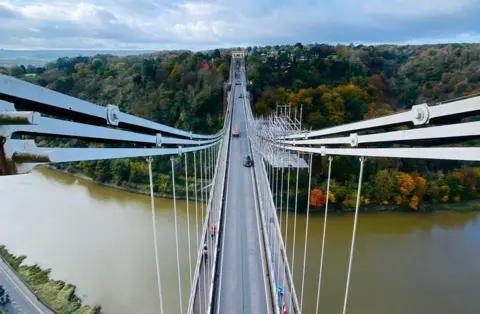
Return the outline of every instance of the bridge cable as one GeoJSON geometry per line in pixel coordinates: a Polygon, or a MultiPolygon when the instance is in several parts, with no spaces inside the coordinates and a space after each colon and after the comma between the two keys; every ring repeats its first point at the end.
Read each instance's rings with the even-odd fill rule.
{"type": "MultiPolygon", "coordinates": [[[[194,176],[195,196],[195,200],[196,220],[196,232],[197,248],[197,252],[203,248],[200,245],[200,240],[199,235],[200,233],[198,221],[198,196],[197,175],[197,168],[196,151],[193,152],[194,156],[194,176]]],[[[198,289],[200,289],[201,276],[199,274],[198,281],[198,289]]],[[[199,299],[200,309],[202,308],[202,301],[201,294],[198,299],[199,299]]],[[[203,206],[202,208],[202,214],[200,218],[201,223],[203,220],[203,206]]]]}
{"type": "MultiPolygon", "coordinates": [[[[208,233],[211,223],[210,209],[209,204],[209,198],[207,190],[208,192],[210,182],[209,177],[209,172],[207,159],[208,155],[208,149],[204,149],[204,160],[203,158],[204,165],[204,178],[206,181],[206,185],[204,188],[206,207],[206,221],[207,228],[205,236],[205,240],[207,245],[207,252],[208,250],[209,244],[208,237],[208,233]]],[[[212,259],[207,257],[207,261],[206,266],[207,264],[206,273],[206,281],[210,278],[210,275],[212,259]]],[[[205,305],[208,312],[208,303],[206,299],[206,303],[205,305]]],[[[208,288],[211,286],[206,282],[206,287],[208,288]]]]}
{"type": "MultiPolygon", "coordinates": [[[[206,221],[206,215],[204,212],[204,198],[203,184],[204,186],[203,177],[203,172],[204,166],[203,168],[202,151],[204,150],[201,150],[199,156],[200,154],[200,184],[201,204],[202,226],[209,225],[206,221]]],[[[207,310],[207,296],[206,289],[207,291],[206,276],[206,272],[207,271],[203,272],[204,295],[205,313],[207,310]]],[[[203,247],[206,243],[206,242],[201,244],[201,249],[203,252],[203,247]]],[[[202,255],[202,259],[206,257],[202,255]]],[[[203,239],[204,242],[207,239],[203,239]]],[[[207,263],[204,264],[207,266],[207,263]]]]}
{"type": "Polygon", "coordinates": [[[360,159],[360,171],[358,185],[356,205],[354,221],[353,229],[351,246],[347,276],[344,304],[343,307],[343,314],[345,314],[347,306],[348,296],[350,281],[351,274],[354,249],[356,237],[356,233],[360,200],[362,182],[363,174],[363,170],[365,158],[363,155],[360,159]]]}
{"type": "Polygon", "coordinates": [[[191,289],[193,277],[192,279],[192,267],[191,248],[190,227],[189,206],[189,197],[188,190],[189,192],[188,183],[188,162],[187,157],[188,153],[185,153],[185,179],[186,199],[187,220],[187,228],[188,246],[189,266],[189,277],[190,289],[191,289]]]}
{"type": "Polygon", "coordinates": [[[151,198],[151,202],[152,224],[153,228],[154,248],[155,252],[156,270],[159,298],[160,314],[163,314],[163,304],[161,284],[161,276],[159,262],[158,248],[156,230],[156,220],[154,200],[153,190],[152,167],[151,163],[152,163],[153,158],[149,156],[146,160],[148,164],[149,172],[150,194],[151,198]]]}
{"type": "MultiPolygon", "coordinates": [[[[215,213],[215,206],[214,197],[213,197],[215,192],[213,179],[214,177],[214,165],[215,161],[214,154],[214,147],[213,145],[210,149],[210,153],[211,177],[210,182],[211,180],[210,187],[211,185],[210,192],[212,199],[211,208],[213,216],[213,225],[215,229],[216,216],[215,213]]],[[[212,239],[213,241],[213,236],[212,239]]]]}
{"type": "MultiPolygon", "coordinates": [[[[284,175],[283,158],[282,156],[282,160],[281,179],[280,198],[280,239],[283,239],[282,230],[282,225],[283,207],[283,197],[284,179],[284,175]]],[[[284,274],[281,281],[283,287],[284,284],[284,274]]]]}
{"type": "Polygon", "coordinates": [[[180,261],[179,255],[178,234],[177,214],[176,199],[176,193],[175,178],[174,161],[175,159],[172,155],[171,159],[172,179],[173,198],[174,210],[175,235],[176,247],[177,273],[179,289],[179,295],[180,313],[183,313],[182,302],[181,280],[181,276],[180,261]]]}
{"type": "Polygon", "coordinates": [[[329,159],[329,165],[327,183],[326,200],[325,207],[324,222],[322,240],[322,244],[320,260],[320,264],[317,295],[316,306],[316,314],[318,314],[320,294],[320,290],[321,286],[323,269],[324,251],[325,247],[326,231],[327,223],[328,209],[330,190],[331,167],[332,165],[333,157],[329,156],[328,161],[329,159]]]}
{"type": "MultiPolygon", "coordinates": [[[[268,198],[268,206],[270,214],[269,215],[268,225],[269,229],[269,236],[270,248],[272,255],[273,255],[274,249],[274,237],[272,231],[273,227],[271,222],[272,218],[271,218],[275,213],[274,209],[271,205],[273,201],[274,181],[274,171],[273,162],[275,157],[274,156],[274,155],[272,150],[272,155],[270,169],[270,176],[271,182],[269,191],[270,191],[271,198],[268,198]]],[[[273,262],[273,256],[272,257],[271,255],[272,260],[273,262]]]]}
{"type": "MultiPolygon", "coordinates": [[[[278,177],[279,169],[277,166],[275,169],[275,199],[274,216],[277,216],[278,200],[278,177]]],[[[275,274],[275,281],[276,283],[278,280],[277,286],[279,283],[279,277],[280,273],[278,262],[278,254],[274,254],[275,274]]],[[[275,147],[274,149],[274,160],[278,162],[277,154],[275,154],[275,153],[277,149],[275,147]]],[[[274,238],[274,240],[277,240],[274,244],[279,241],[278,240],[278,235],[277,233],[277,237],[274,238]]],[[[276,250],[276,248],[274,245],[275,249],[274,247],[275,252],[280,252],[280,250],[276,250]]],[[[276,230],[278,229],[274,228],[274,234],[276,234],[276,230]]]]}
{"type": "Polygon", "coordinates": [[[265,207],[267,210],[267,223],[266,225],[267,229],[267,233],[269,245],[271,244],[271,240],[270,233],[271,230],[270,225],[270,217],[271,213],[270,212],[270,208],[268,200],[268,191],[272,189],[272,185],[271,174],[272,173],[271,168],[272,170],[271,160],[267,160],[267,180],[268,184],[265,187],[265,207]]]}
{"type": "MultiPolygon", "coordinates": [[[[284,177],[284,168],[282,163],[281,175],[280,194],[280,222],[279,220],[280,226],[280,231],[282,231],[282,225],[283,207],[283,191],[285,178],[284,177]]],[[[283,164],[283,160],[282,158],[282,162],[283,164]]]]}
{"type": "MultiPolygon", "coordinates": [[[[205,151],[206,155],[205,160],[207,164],[206,165],[205,170],[206,168],[206,174],[208,187],[206,190],[207,212],[208,210],[208,224],[210,228],[209,229],[212,227],[212,215],[213,211],[212,210],[213,202],[209,202],[212,189],[211,165],[212,158],[211,157],[211,148],[209,148],[205,151]]],[[[208,276],[209,280],[212,275],[213,265],[213,258],[208,258],[209,264],[209,270],[210,272],[208,276]]],[[[212,256],[210,257],[213,257],[213,253],[211,254],[212,256]]],[[[208,234],[208,229],[207,231],[207,236],[208,234]]]]}
{"type": "Polygon", "coordinates": [[[193,163],[194,165],[194,183],[195,191],[194,189],[195,207],[195,217],[196,231],[196,235],[197,251],[197,253],[200,247],[199,244],[199,237],[198,218],[198,212],[197,193],[197,172],[196,157],[196,153],[194,150],[193,155],[194,159],[193,163]]]}
{"type": "Polygon", "coordinates": [[[275,208],[278,208],[278,183],[279,171],[279,167],[276,167],[275,170],[275,208]]]}
{"type": "Polygon", "coordinates": [[[290,171],[291,173],[290,163],[289,166],[287,174],[287,196],[285,214],[286,214],[285,227],[285,252],[287,256],[287,263],[288,261],[287,247],[288,245],[288,227],[289,207],[289,203],[290,195],[289,197],[290,187],[290,171]]]}
{"type": "MultiPolygon", "coordinates": [[[[294,273],[295,254],[296,240],[296,226],[297,218],[298,198],[298,193],[299,173],[299,168],[300,170],[299,164],[300,156],[300,152],[297,152],[297,165],[296,184],[295,197],[294,218],[293,241],[292,260],[292,279],[293,281],[294,273]]],[[[290,313],[292,309],[292,302],[290,302],[289,311],[290,313]]]]}
{"type": "Polygon", "coordinates": [[[308,232],[309,228],[309,217],[310,209],[311,187],[312,169],[312,165],[313,155],[314,154],[310,153],[309,174],[308,192],[307,203],[306,225],[305,232],[304,256],[303,263],[303,268],[302,281],[301,292],[300,313],[302,312],[303,308],[304,285],[305,281],[306,256],[307,254],[308,232]]]}

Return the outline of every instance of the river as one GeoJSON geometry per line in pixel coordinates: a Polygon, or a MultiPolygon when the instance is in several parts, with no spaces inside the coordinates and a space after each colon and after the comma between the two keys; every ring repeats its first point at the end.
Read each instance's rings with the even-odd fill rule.
{"type": "MultiPolygon", "coordinates": [[[[89,304],[100,304],[106,314],[159,313],[149,197],[130,193],[102,186],[47,169],[42,169],[28,175],[4,177],[0,180],[0,244],[5,244],[14,254],[27,254],[27,263],[39,263],[43,268],[52,268],[52,277],[70,282],[77,286],[79,295],[89,304]]],[[[444,314],[478,314],[480,306],[480,215],[440,212],[430,215],[393,213],[362,214],[359,221],[348,308],[348,313],[365,314],[423,314],[427,313],[444,314]]],[[[340,313],[342,309],[352,229],[353,215],[339,216],[331,215],[328,222],[324,269],[320,307],[322,313],[340,313]]],[[[178,290],[172,200],[156,199],[157,231],[161,256],[160,260],[165,313],[178,313],[178,290]]],[[[311,215],[304,294],[304,314],[315,313],[319,263],[323,225],[323,215],[311,215]]],[[[189,271],[186,202],[178,200],[179,236],[184,310],[188,301],[188,275],[189,271]]],[[[294,274],[299,300],[301,293],[305,216],[298,215],[294,274]]],[[[195,205],[190,203],[191,234],[192,247],[195,241],[195,205]]],[[[289,221],[289,237],[287,245],[290,258],[293,245],[293,220],[291,215],[289,221]]],[[[193,246],[192,257],[196,258],[193,246]]]]}

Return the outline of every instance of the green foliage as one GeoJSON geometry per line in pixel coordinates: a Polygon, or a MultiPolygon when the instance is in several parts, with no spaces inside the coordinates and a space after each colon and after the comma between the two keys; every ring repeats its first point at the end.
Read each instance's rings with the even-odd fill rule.
{"type": "MultiPolygon", "coordinates": [[[[251,47],[248,58],[248,78],[252,83],[253,109],[256,114],[267,115],[279,104],[291,103],[293,111],[303,105],[302,121],[305,128],[317,129],[391,114],[398,110],[408,109],[413,105],[424,102],[439,101],[480,92],[480,44],[453,44],[410,46],[381,45],[377,46],[347,46],[341,45],[333,46],[320,44],[304,45],[299,43],[294,45],[251,47]]],[[[449,204],[476,197],[480,174],[475,167],[462,167],[462,163],[418,160],[370,159],[365,165],[361,205],[378,205],[423,210],[424,201],[449,204]],[[438,171],[443,169],[446,175],[438,171]]],[[[331,206],[351,209],[355,207],[357,185],[358,159],[336,156],[332,166],[331,191],[335,196],[331,206]]],[[[314,158],[313,168],[322,170],[313,172],[313,189],[326,190],[325,182],[328,165],[325,159],[314,158]]],[[[300,180],[299,190],[307,196],[305,180],[300,180]]],[[[290,196],[294,194],[291,184],[290,196]]]]}
{"type": "MultiPolygon", "coordinates": [[[[480,90],[480,44],[452,44],[409,46],[382,45],[376,46],[333,46],[321,44],[300,46],[253,47],[248,58],[248,78],[253,82],[252,91],[258,99],[264,99],[269,106],[276,105],[267,100],[267,94],[279,87],[294,91],[313,88],[323,85],[335,87],[342,85],[353,84],[365,92],[370,103],[379,104],[389,104],[395,108],[409,108],[413,105],[427,101],[439,101],[473,93],[480,90]]],[[[309,115],[317,111],[305,112],[305,122],[309,120],[309,115]]],[[[355,120],[363,116],[357,116],[361,111],[352,115],[351,119],[355,120]]],[[[326,120],[324,126],[329,125],[326,120]]]]}
{"type": "MultiPolygon", "coordinates": [[[[9,74],[50,89],[101,105],[116,104],[125,112],[171,126],[199,133],[214,133],[222,127],[223,83],[229,78],[229,54],[214,49],[211,53],[175,52],[161,52],[150,55],[119,57],[110,55],[99,55],[92,57],[59,58],[56,62],[52,62],[43,67],[17,66],[4,70],[9,74]]],[[[126,159],[79,162],[60,166],[68,171],[82,173],[96,181],[139,189],[148,184],[148,170],[144,159],[126,159]]],[[[74,140],[54,140],[47,138],[39,138],[39,144],[45,146],[52,145],[66,147],[107,147],[107,144],[90,144],[74,140]]],[[[169,164],[165,158],[157,157],[153,165],[153,175],[157,178],[163,173],[169,173],[169,164]]],[[[163,183],[158,183],[156,190],[169,190],[162,187],[163,183]]]]}
{"type": "Polygon", "coordinates": [[[18,270],[20,265],[26,258],[26,256],[22,255],[18,256],[18,257],[13,255],[8,252],[4,245],[0,245],[0,255],[14,270],[18,270]]]}
{"type": "Polygon", "coordinates": [[[75,286],[66,283],[62,281],[53,280],[49,278],[51,270],[50,269],[44,270],[37,265],[25,265],[21,264],[25,257],[25,256],[17,257],[9,253],[4,246],[0,246],[0,254],[19,275],[30,287],[42,301],[59,313],[66,314],[101,314],[101,307],[97,306],[93,307],[82,305],[81,300],[75,295],[75,286]]]}

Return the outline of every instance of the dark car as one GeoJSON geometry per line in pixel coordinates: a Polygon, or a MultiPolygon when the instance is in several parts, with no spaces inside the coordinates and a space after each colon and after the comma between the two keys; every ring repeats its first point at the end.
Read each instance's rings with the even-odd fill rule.
{"type": "Polygon", "coordinates": [[[245,155],[243,161],[243,165],[246,167],[251,167],[253,165],[253,161],[251,157],[249,155],[245,155]]]}

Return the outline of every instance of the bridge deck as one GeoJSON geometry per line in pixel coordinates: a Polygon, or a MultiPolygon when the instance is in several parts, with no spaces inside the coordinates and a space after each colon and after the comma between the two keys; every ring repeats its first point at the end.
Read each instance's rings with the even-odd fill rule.
{"type": "Polygon", "coordinates": [[[271,313],[271,305],[268,281],[266,274],[267,271],[259,225],[258,211],[254,199],[253,169],[244,167],[243,162],[244,155],[248,154],[248,141],[246,133],[246,119],[243,104],[243,99],[240,98],[241,86],[234,86],[233,126],[240,129],[240,137],[231,139],[230,156],[227,185],[223,236],[221,240],[221,256],[219,272],[219,281],[218,294],[215,313],[271,313]]]}

